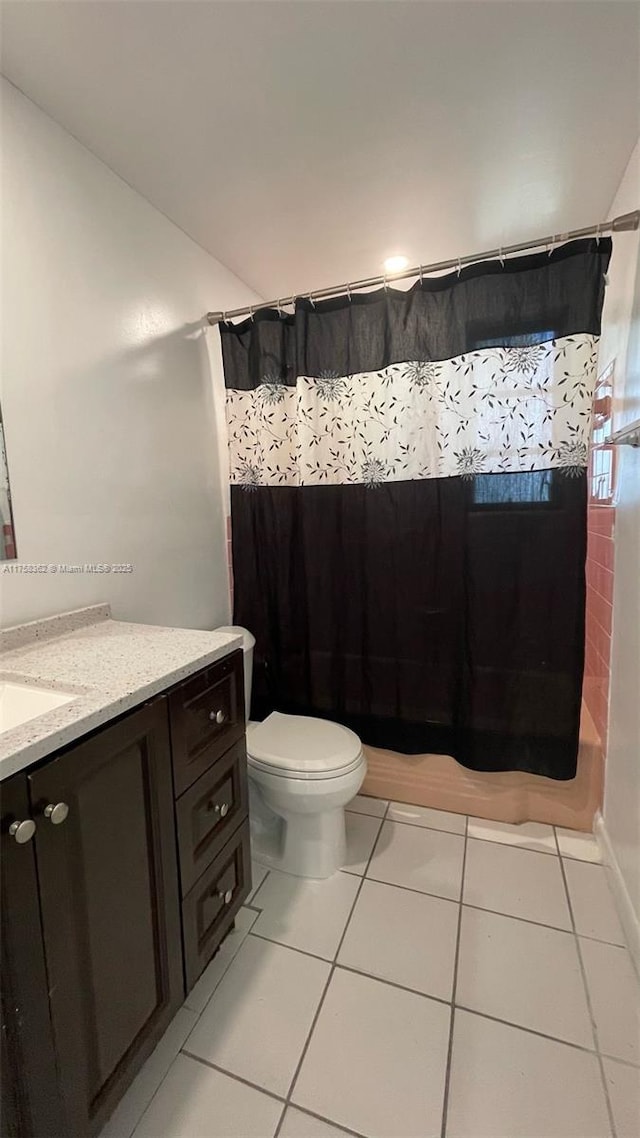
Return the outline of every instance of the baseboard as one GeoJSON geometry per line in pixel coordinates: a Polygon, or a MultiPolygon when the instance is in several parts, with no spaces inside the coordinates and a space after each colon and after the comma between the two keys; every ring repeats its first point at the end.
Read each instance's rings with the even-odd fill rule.
{"type": "Polygon", "coordinates": [[[637,972],[640,978],[640,917],[635,911],[609,836],[602,813],[598,812],[595,819],[594,832],[602,853],[604,863],[608,873],[609,883],[630,952],[637,972]]]}

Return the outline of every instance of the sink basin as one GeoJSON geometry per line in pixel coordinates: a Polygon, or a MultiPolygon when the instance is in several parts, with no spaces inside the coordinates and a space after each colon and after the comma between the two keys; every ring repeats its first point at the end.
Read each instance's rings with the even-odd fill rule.
{"type": "Polygon", "coordinates": [[[14,728],[32,720],[43,714],[68,703],[77,698],[77,694],[43,688],[36,685],[20,682],[0,680],[0,733],[14,728]]]}

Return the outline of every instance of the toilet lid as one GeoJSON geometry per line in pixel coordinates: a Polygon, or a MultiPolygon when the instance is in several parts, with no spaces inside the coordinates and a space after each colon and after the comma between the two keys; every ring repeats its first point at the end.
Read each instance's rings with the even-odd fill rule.
{"type": "Polygon", "coordinates": [[[354,732],[338,724],[311,717],[289,715],[273,711],[262,723],[258,723],[247,732],[247,749],[250,757],[279,770],[282,774],[300,772],[305,774],[335,772],[352,765],[361,753],[361,741],[354,732]]]}

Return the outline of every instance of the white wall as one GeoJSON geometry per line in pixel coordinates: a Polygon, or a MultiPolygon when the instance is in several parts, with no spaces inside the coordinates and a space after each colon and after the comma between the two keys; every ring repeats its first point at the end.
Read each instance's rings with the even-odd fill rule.
{"type": "Polygon", "coordinates": [[[1,401],[5,426],[18,554],[21,563],[133,563],[131,575],[17,574],[0,565],[0,626],[100,601],[110,601],[116,617],[163,624],[209,628],[229,620],[221,461],[211,382],[221,384],[219,355],[216,330],[203,333],[203,312],[255,301],[254,294],[7,82],[2,80],[2,209],[3,345],[1,401]]]}
{"type": "MultiPolygon", "coordinates": [[[[618,463],[615,529],[614,605],[609,716],[608,752],[606,757],[604,819],[609,841],[635,918],[640,922],[640,450],[622,445],[618,451],[618,463]]],[[[599,371],[615,359],[614,429],[640,418],[640,288],[639,233],[627,233],[614,238],[614,249],[604,310],[599,371]]],[[[609,214],[614,216],[640,207],[640,142],[634,152],[609,214]]]]}

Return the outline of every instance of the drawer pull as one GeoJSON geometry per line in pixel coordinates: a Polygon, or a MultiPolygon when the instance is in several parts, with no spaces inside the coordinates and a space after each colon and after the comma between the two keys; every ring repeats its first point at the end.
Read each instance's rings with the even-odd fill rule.
{"type": "Polygon", "coordinates": [[[218,896],[224,903],[226,905],[230,904],[233,897],[233,892],[230,888],[224,892],[219,892],[218,896]]]}
{"type": "Polygon", "coordinates": [[[220,725],[225,722],[226,717],[224,711],[220,710],[216,711],[209,711],[209,719],[211,722],[215,722],[220,725]]]}
{"type": "Polygon", "coordinates": [[[224,818],[227,814],[229,809],[229,805],[225,802],[221,804],[210,801],[207,805],[207,809],[219,815],[224,818]]]}

